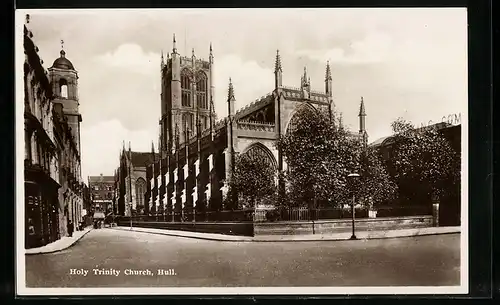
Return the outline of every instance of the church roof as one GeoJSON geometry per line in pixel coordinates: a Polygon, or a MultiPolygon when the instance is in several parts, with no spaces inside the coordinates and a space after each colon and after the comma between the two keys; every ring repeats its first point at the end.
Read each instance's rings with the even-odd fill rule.
{"type": "MultiPolygon", "coordinates": [[[[153,163],[153,159],[152,154],[151,152],[133,152],[132,150],[131,155],[131,161],[134,167],[144,167],[150,164],[151,163],[153,163]]],[[[155,152],[155,160],[159,160],[159,154],[155,152]]]]}
{"type": "Polygon", "coordinates": [[[373,146],[374,147],[382,145],[385,140],[390,138],[393,136],[385,136],[387,137],[383,137],[378,139],[370,144],[369,145],[369,146],[373,146]]]}
{"type": "Polygon", "coordinates": [[[52,66],[54,68],[62,69],[67,70],[75,70],[73,65],[70,60],[68,60],[65,56],[65,51],[63,50],[61,50],[60,55],[60,57],[55,60],[52,66]]]}

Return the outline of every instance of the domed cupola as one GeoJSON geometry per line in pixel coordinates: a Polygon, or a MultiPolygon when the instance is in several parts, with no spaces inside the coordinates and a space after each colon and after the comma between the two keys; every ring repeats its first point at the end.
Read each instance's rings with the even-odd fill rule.
{"type": "Polygon", "coordinates": [[[54,68],[66,70],[75,70],[73,65],[70,60],[69,60],[65,57],[65,53],[66,54],[64,50],[61,50],[60,53],[60,57],[55,60],[52,66],[52,68],[54,68]]]}

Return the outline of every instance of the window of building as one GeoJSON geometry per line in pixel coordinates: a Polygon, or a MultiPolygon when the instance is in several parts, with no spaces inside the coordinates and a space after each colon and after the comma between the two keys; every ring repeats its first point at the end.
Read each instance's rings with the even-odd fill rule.
{"type": "Polygon", "coordinates": [[[144,206],[144,195],[146,191],[146,183],[144,179],[143,178],[139,178],[136,182],[136,200],[137,206],[144,206]]]}
{"type": "Polygon", "coordinates": [[[207,95],[208,95],[207,77],[205,73],[200,71],[197,75],[196,79],[197,83],[196,89],[197,91],[197,104],[200,108],[204,109],[208,109],[207,95]]]}
{"type": "Polygon", "coordinates": [[[188,69],[184,69],[181,73],[181,100],[182,106],[187,107],[191,107],[191,73],[188,69]]]}
{"type": "Polygon", "coordinates": [[[60,93],[61,97],[66,98],[68,98],[68,84],[66,80],[64,79],[60,79],[59,83],[60,93]]]}

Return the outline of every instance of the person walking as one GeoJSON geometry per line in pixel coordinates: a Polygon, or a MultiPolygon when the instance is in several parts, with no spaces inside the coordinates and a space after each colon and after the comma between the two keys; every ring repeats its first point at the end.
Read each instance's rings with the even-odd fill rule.
{"type": "Polygon", "coordinates": [[[72,237],[73,232],[74,228],[73,225],[72,220],[68,220],[67,226],[68,232],[69,237],[72,237]]]}

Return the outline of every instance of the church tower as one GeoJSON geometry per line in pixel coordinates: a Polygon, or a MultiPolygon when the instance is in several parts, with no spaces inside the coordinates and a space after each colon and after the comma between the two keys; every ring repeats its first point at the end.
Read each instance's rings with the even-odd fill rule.
{"type": "Polygon", "coordinates": [[[186,134],[194,135],[197,134],[197,128],[204,130],[210,128],[210,116],[214,115],[209,103],[214,100],[214,91],[213,74],[214,58],[212,52],[212,45],[210,44],[208,61],[196,57],[194,48],[190,57],[178,54],[175,35],[174,33],[173,40],[172,54],[168,55],[165,63],[162,54],[161,73],[161,120],[160,118],[162,144],[161,151],[173,151],[175,140],[175,126],[178,126],[179,130],[180,143],[185,142],[186,134]],[[200,121],[199,128],[197,123],[198,119],[200,121]],[[185,131],[189,129],[189,134],[185,131]]]}
{"type": "Polygon", "coordinates": [[[49,69],[50,79],[53,88],[54,98],[53,102],[58,103],[62,105],[63,112],[67,119],[77,146],[79,154],[81,153],[80,128],[80,124],[82,121],[82,117],[79,111],[78,84],[78,74],[70,60],[66,57],[66,53],[63,48],[63,41],[61,41],[62,47],[61,45],[60,57],[55,60],[49,69]]]}

